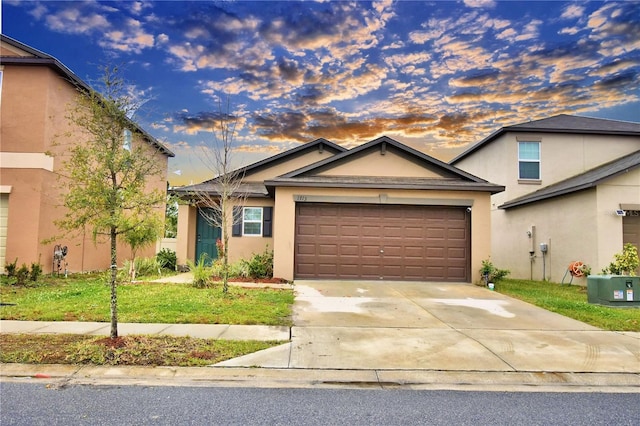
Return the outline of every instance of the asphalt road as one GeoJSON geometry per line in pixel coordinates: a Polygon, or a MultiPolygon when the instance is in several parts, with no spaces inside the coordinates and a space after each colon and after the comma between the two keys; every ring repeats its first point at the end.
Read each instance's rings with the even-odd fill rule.
{"type": "Polygon", "coordinates": [[[637,394],[579,393],[527,393],[393,390],[367,389],[360,390],[312,389],[268,389],[246,388],[107,386],[70,386],[56,388],[41,384],[2,382],[0,386],[0,422],[3,426],[18,425],[180,425],[400,425],[450,424],[461,425],[637,425],[640,418],[640,407],[637,394]]]}

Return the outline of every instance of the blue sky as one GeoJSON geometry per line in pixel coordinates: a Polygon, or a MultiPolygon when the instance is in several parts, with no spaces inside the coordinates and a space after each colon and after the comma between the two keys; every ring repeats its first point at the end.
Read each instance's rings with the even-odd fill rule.
{"type": "Polygon", "coordinates": [[[345,2],[147,1],[98,2],[94,1],[3,1],[2,6],[2,33],[56,57],[90,85],[99,78],[99,64],[122,64],[133,94],[147,101],[135,117],[142,127],[177,153],[170,165],[172,186],[205,180],[211,174],[200,160],[203,146],[210,146],[212,122],[220,111],[218,100],[227,93],[237,120],[236,157],[238,164],[247,164],[320,137],[351,148],[385,134],[445,162],[500,127],[563,113],[640,122],[640,2],[494,1],[490,0],[345,2]]]}

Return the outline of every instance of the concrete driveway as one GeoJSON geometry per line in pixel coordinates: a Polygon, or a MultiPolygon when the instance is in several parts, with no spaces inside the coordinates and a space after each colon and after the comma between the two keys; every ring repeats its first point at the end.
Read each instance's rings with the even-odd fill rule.
{"type": "Polygon", "coordinates": [[[408,370],[559,372],[640,373],[640,334],[608,332],[544,310],[481,287],[467,284],[333,281],[297,281],[291,343],[252,355],[222,363],[227,366],[256,366],[286,368],[408,370]]]}

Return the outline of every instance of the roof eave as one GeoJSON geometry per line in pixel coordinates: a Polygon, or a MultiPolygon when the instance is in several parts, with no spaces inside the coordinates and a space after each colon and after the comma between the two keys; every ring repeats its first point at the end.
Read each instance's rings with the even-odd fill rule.
{"type": "Polygon", "coordinates": [[[278,187],[308,187],[358,189],[392,189],[415,190],[426,190],[459,191],[486,192],[493,194],[506,190],[504,186],[488,184],[468,184],[463,186],[442,184],[416,184],[412,185],[392,183],[365,183],[323,182],[311,182],[288,180],[276,180],[265,181],[265,185],[269,191],[278,187]]]}
{"type": "Polygon", "coordinates": [[[455,163],[467,157],[497,139],[504,134],[512,132],[517,133],[551,133],[574,134],[610,135],[621,136],[640,136],[640,133],[631,131],[596,129],[577,129],[555,128],[539,128],[516,125],[504,127],[494,132],[486,138],[475,144],[468,149],[449,161],[449,165],[455,165],[455,163]]]}
{"type": "MultiPolygon", "coordinates": [[[[183,190],[178,187],[169,189],[168,193],[177,196],[182,199],[191,199],[200,195],[212,196],[216,197],[221,195],[218,191],[210,190],[183,190]]],[[[234,197],[261,198],[271,198],[270,193],[254,192],[236,192],[231,195],[234,197]]]]}
{"type": "Polygon", "coordinates": [[[597,186],[600,182],[594,182],[570,188],[547,194],[537,197],[530,197],[525,199],[508,202],[504,203],[497,208],[505,210],[509,209],[522,206],[540,201],[542,201],[577,192],[593,188],[597,186]]]}

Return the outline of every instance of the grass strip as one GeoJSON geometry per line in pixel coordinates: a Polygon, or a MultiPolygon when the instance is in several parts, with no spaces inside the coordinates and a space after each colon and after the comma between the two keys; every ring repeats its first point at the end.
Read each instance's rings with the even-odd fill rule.
{"type": "Polygon", "coordinates": [[[205,366],[265,349],[284,343],[276,341],[237,341],[168,336],[129,335],[113,339],[102,337],[68,334],[0,334],[0,362],[7,363],[50,364],[80,364],[134,366],[205,366]]]}
{"type": "Polygon", "coordinates": [[[510,279],[506,279],[499,282],[495,287],[496,291],[527,302],[545,309],[583,322],[605,330],[620,331],[640,331],[640,309],[631,307],[611,307],[587,303],[587,288],[575,285],[562,285],[557,283],[510,279]]]}

